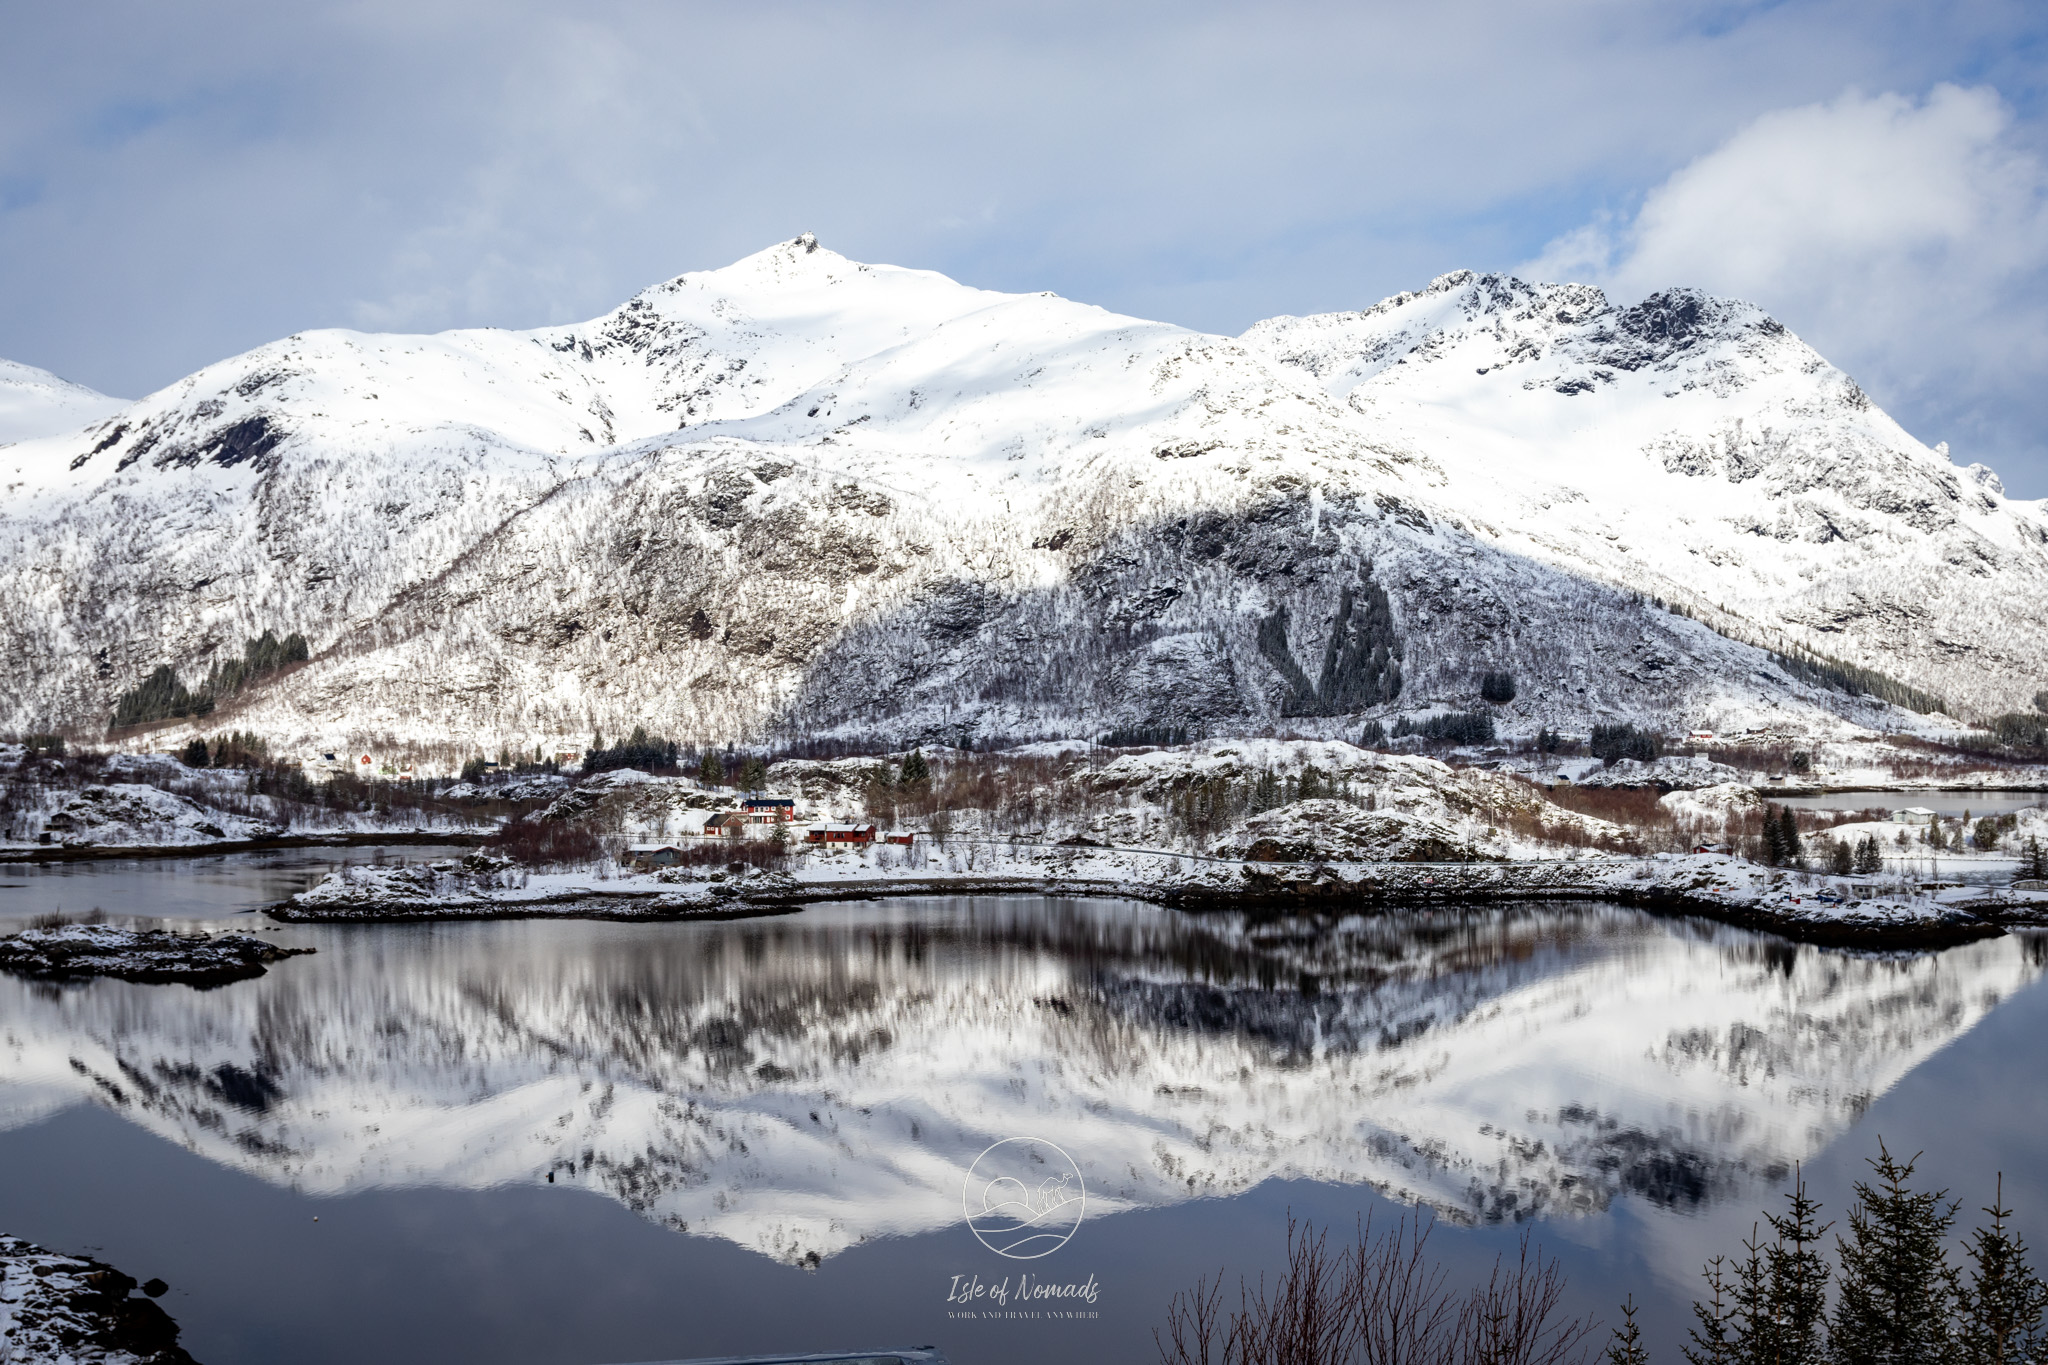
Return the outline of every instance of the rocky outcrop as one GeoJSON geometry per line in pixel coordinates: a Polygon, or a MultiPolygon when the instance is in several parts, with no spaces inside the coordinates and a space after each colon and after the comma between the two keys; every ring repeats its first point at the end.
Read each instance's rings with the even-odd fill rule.
{"type": "Polygon", "coordinates": [[[0,940],[0,970],[27,977],[51,980],[79,980],[102,976],[147,984],[182,984],[204,989],[263,975],[270,963],[315,951],[309,948],[284,948],[247,935],[229,933],[210,935],[124,928],[101,924],[73,924],[30,928],[0,940]]]}
{"type": "Polygon", "coordinates": [[[192,1358],[177,1344],[181,1329],[154,1300],[169,1288],[160,1278],[139,1286],[135,1278],[96,1259],[53,1252],[18,1238],[0,1235],[0,1358],[23,1365],[193,1365],[192,1358]]]}

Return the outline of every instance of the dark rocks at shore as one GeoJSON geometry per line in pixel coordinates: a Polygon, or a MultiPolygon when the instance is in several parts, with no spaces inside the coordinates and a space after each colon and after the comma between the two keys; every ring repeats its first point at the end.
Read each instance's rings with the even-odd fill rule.
{"type": "Polygon", "coordinates": [[[36,979],[59,980],[107,977],[147,984],[182,984],[204,989],[263,975],[272,962],[314,950],[284,948],[250,936],[232,933],[209,936],[121,928],[102,924],[71,924],[32,928],[0,940],[0,969],[36,979]]]}
{"type": "MultiPolygon", "coordinates": [[[[17,1238],[0,1235],[0,1323],[5,1323],[6,1339],[0,1342],[0,1358],[23,1361],[66,1360],[85,1365],[196,1365],[179,1343],[180,1328],[151,1297],[136,1297],[136,1279],[93,1258],[56,1253],[17,1238]]],[[[152,1279],[142,1293],[167,1289],[160,1280],[152,1279]]]]}

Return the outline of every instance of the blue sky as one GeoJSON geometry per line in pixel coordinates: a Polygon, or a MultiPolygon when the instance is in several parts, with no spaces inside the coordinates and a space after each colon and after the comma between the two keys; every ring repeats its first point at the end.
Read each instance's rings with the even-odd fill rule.
{"type": "Polygon", "coordinates": [[[1624,3],[1270,4],[537,4],[511,0],[46,5],[0,0],[0,354],[132,396],[263,341],[309,327],[532,326],[593,316],[655,280],[729,261],[806,229],[851,257],[937,269],[979,286],[1056,292],[1139,315],[1232,333],[1265,316],[1359,307],[1459,266],[1580,278],[1623,297],[1689,283],[1757,301],[1846,368],[1915,435],[1998,469],[2016,496],[2048,496],[2048,119],[2048,7],[2015,3],[1624,3]]]}

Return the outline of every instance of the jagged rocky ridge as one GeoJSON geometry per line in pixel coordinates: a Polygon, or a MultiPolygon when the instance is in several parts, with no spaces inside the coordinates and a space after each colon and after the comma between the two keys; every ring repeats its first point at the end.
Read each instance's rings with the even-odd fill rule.
{"type": "Polygon", "coordinates": [[[166,661],[195,676],[262,629],[305,631],[316,656],[213,718],[281,738],[375,736],[577,743],[642,721],[704,741],[839,729],[913,738],[1092,732],[1118,723],[1238,731],[1293,717],[1341,730],[1365,715],[1475,704],[1482,669],[1512,669],[1522,693],[1501,717],[1510,730],[1623,718],[1727,728],[1763,722],[1905,724],[1900,712],[1794,682],[1756,650],[1647,602],[1662,595],[1737,635],[1793,643],[1894,673],[1967,709],[2012,709],[2048,675],[2048,518],[1907,436],[1847,378],[1757,309],[1680,290],[1619,310],[1592,290],[1459,272],[1361,313],[1272,320],[1233,340],[1131,319],[1054,297],[980,292],[927,272],[855,264],[802,237],[720,270],[678,277],[588,325],[415,337],[308,332],[218,364],[86,428],[0,450],[0,725],[100,724],[118,693],[166,661]]]}

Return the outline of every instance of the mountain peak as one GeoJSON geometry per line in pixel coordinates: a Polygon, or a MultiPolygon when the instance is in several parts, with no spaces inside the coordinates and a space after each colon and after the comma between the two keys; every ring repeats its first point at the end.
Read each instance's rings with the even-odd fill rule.
{"type": "Polygon", "coordinates": [[[0,358],[0,445],[40,438],[70,431],[118,411],[126,402],[63,379],[47,370],[0,358]]]}

